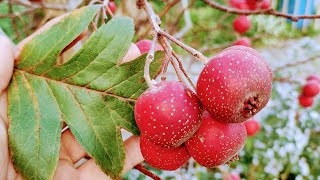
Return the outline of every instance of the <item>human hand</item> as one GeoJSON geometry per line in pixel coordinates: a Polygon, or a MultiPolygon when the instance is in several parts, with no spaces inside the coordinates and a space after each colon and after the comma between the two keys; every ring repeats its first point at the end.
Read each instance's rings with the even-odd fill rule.
{"type": "MultiPolygon", "coordinates": [[[[23,179],[22,177],[14,168],[10,158],[8,146],[8,133],[7,135],[9,121],[7,115],[7,109],[8,105],[7,96],[7,88],[13,73],[14,61],[18,56],[21,49],[34,35],[38,34],[62,19],[63,15],[52,20],[32,35],[21,42],[15,47],[11,41],[5,36],[0,34],[0,109],[0,180],[4,179],[9,180],[23,179]]],[[[96,164],[94,160],[90,159],[78,167],[73,165],[83,158],[88,156],[84,150],[74,137],[69,129],[67,129],[62,133],[60,155],[58,165],[53,179],[109,179],[100,169],[96,164]]],[[[128,171],[143,160],[140,150],[139,143],[139,137],[135,137],[133,136],[124,142],[126,157],[123,173],[128,171]]],[[[140,55],[139,49],[133,44],[132,44],[127,54],[123,59],[122,62],[126,62],[130,60],[134,59],[140,55]]]]}

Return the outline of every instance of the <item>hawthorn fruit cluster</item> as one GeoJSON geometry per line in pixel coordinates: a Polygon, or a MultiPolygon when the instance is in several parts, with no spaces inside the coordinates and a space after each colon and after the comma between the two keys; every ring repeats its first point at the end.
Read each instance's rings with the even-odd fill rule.
{"type": "Polygon", "coordinates": [[[307,82],[302,88],[301,94],[298,99],[301,106],[305,108],[310,107],[313,105],[315,97],[319,94],[320,88],[320,79],[318,76],[314,75],[310,75],[307,79],[306,78],[307,82]]]}
{"type": "MultiPolygon", "coordinates": [[[[270,68],[257,51],[251,48],[243,46],[233,46],[223,50],[211,59],[205,66],[201,72],[197,82],[196,94],[181,82],[175,81],[163,81],[151,87],[142,94],[137,100],[134,110],[135,119],[141,133],[140,144],[141,152],[147,163],[155,168],[165,170],[175,170],[179,168],[192,157],[200,164],[206,167],[216,167],[234,160],[238,158],[238,153],[244,145],[247,137],[247,132],[244,123],[263,108],[267,103],[270,97],[272,86],[272,73],[270,68]]],[[[144,49],[138,46],[140,50],[144,49]]]]}

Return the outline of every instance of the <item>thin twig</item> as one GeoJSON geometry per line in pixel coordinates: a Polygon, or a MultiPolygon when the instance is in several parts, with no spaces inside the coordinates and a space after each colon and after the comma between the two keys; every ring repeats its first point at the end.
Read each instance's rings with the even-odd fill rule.
{"type": "Polygon", "coordinates": [[[162,73],[161,80],[164,81],[166,80],[166,75],[168,67],[169,62],[169,58],[166,56],[165,56],[162,66],[163,67],[162,70],[161,75],[162,73]]]}
{"type": "Polygon", "coordinates": [[[38,3],[32,3],[28,1],[14,0],[12,0],[16,3],[27,7],[39,9],[40,8],[50,9],[57,10],[66,10],[66,11],[70,9],[65,5],[61,4],[53,4],[44,2],[38,3]]]}
{"type": "Polygon", "coordinates": [[[114,15],[112,11],[111,10],[108,5],[109,5],[110,1],[108,0],[104,0],[103,3],[104,6],[107,12],[111,17],[112,19],[114,16],[114,15]]]}
{"type": "Polygon", "coordinates": [[[159,14],[159,17],[161,17],[166,14],[167,14],[168,11],[174,6],[178,3],[179,3],[180,0],[175,0],[167,4],[159,14]]]}
{"type": "Polygon", "coordinates": [[[22,15],[31,13],[35,11],[37,9],[35,8],[28,8],[30,9],[26,9],[26,10],[19,13],[14,13],[16,12],[5,14],[0,14],[0,18],[15,18],[19,16],[23,16],[22,15]]]}
{"type": "Polygon", "coordinates": [[[151,172],[144,167],[143,165],[139,164],[134,167],[134,168],[138,170],[147,176],[155,180],[161,180],[161,178],[151,172]]]}
{"type": "Polygon", "coordinates": [[[259,15],[257,14],[264,15],[271,15],[279,17],[283,17],[289,19],[290,19],[293,21],[297,21],[300,19],[315,19],[320,18],[320,15],[291,15],[279,12],[271,8],[270,9],[262,10],[256,10],[252,11],[246,10],[241,10],[224,6],[210,0],[202,0],[206,3],[213,8],[214,8],[218,10],[233,14],[244,15],[259,15]]]}
{"type": "Polygon", "coordinates": [[[196,87],[193,83],[191,79],[185,70],[181,61],[177,54],[174,52],[172,52],[173,55],[177,61],[179,65],[179,67],[182,72],[188,81],[189,83],[196,92],[196,87]]]}
{"type": "Polygon", "coordinates": [[[184,14],[183,12],[184,17],[185,25],[181,30],[174,35],[175,38],[180,39],[191,29],[193,24],[192,23],[190,14],[188,6],[188,0],[181,0],[183,10],[184,14]]]}
{"type": "Polygon", "coordinates": [[[287,77],[274,77],[273,80],[275,82],[285,83],[296,84],[300,84],[300,82],[295,80],[293,80],[287,77]]]}
{"type": "Polygon", "coordinates": [[[319,54],[314,56],[313,56],[304,60],[293,63],[289,63],[280,67],[277,68],[273,70],[274,73],[278,72],[284,69],[297,66],[303,64],[309,63],[310,62],[315,61],[320,59],[320,55],[319,54]]]}
{"type": "Polygon", "coordinates": [[[144,78],[149,88],[153,88],[154,86],[150,77],[150,72],[149,74],[150,66],[150,65],[154,59],[155,47],[157,42],[158,36],[159,35],[155,34],[153,39],[152,44],[147,56],[146,55],[146,60],[144,68],[144,78]]]}
{"type": "MultiPolygon", "coordinates": [[[[161,43],[164,50],[166,54],[167,58],[173,66],[173,67],[180,82],[183,82],[181,83],[186,84],[180,74],[179,69],[175,63],[173,58],[172,53],[173,52],[171,47],[168,42],[167,39],[162,36],[159,37],[159,42],[161,43]]],[[[165,72],[166,74],[166,69],[165,72]]]]}
{"type": "MultiPolygon", "coordinates": [[[[17,35],[17,39],[19,40],[21,39],[21,35],[17,26],[17,23],[16,18],[11,18],[12,25],[16,35],[17,35]]],[[[9,0],[8,3],[9,13],[11,13],[12,15],[13,11],[13,4],[12,0],[9,0]]]]}
{"type": "Polygon", "coordinates": [[[26,23],[23,19],[21,15],[18,15],[17,17],[20,21],[22,25],[25,35],[26,36],[28,36],[29,35],[28,30],[27,24],[26,23]]]}
{"type": "Polygon", "coordinates": [[[177,39],[169,34],[162,30],[158,30],[160,31],[158,33],[163,36],[167,38],[185,50],[195,57],[199,60],[206,64],[208,62],[208,58],[204,56],[201,52],[199,52],[193,48],[191,47],[190,47],[177,39]]]}
{"type": "Polygon", "coordinates": [[[207,57],[204,56],[204,55],[193,48],[190,47],[185,44],[172,36],[161,29],[159,25],[160,19],[155,13],[150,5],[147,1],[148,0],[137,0],[137,5],[144,8],[145,11],[147,12],[148,18],[153,28],[154,32],[158,34],[161,38],[163,36],[167,38],[185,50],[204,63],[207,63],[208,61],[207,57]]]}

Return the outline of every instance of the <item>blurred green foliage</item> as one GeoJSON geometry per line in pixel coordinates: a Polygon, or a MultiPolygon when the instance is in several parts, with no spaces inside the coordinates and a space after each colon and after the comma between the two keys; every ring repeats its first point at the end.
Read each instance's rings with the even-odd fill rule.
{"type": "MultiPolygon", "coordinates": [[[[30,23],[29,23],[31,19],[30,15],[20,15],[22,16],[17,16],[17,18],[10,18],[8,17],[4,18],[0,18],[0,28],[16,43],[23,39],[27,36],[30,31],[30,23]],[[12,25],[16,23],[16,26],[12,25]]],[[[1,2],[0,5],[0,15],[13,14],[18,14],[25,11],[27,9],[23,6],[15,5],[12,5],[12,11],[10,14],[9,5],[7,2],[1,2]]]]}

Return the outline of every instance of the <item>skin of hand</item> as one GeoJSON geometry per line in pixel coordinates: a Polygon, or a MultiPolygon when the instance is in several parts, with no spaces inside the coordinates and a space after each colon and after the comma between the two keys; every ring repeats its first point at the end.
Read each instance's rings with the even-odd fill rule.
{"type": "MultiPolygon", "coordinates": [[[[7,89],[13,72],[14,60],[17,59],[22,48],[27,42],[37,34],[44,31],[64,17],[64,15],[50,21],[40,29],[30,36],[21,42],[16,46],[5,36],[0,34],[0,109],[0,180],[12,180],[23,179],[21,175],[17,172],[15,170],[11,161],[8,146],[8,133],[7,135],[9,121],[7,117],[7,109],[8,105],[7,96],[7,89]]],[[[60,156],[57,168],[53,179],[97,179],[111,179],[102,172],[93,159],[90,159],[78,167],[74,167],[74,164],[84,157],[88,157],[87,154],[72,134],[70,130],[67,130],[62,133],[61,140],[60,156]]],[[[125,163],[123,173],[127,172],[137,164],[143,161],[139,145],[139,137],[132,136],[124,142],[124,144],[126,155],[125,163]]],[[[127,62],[140,56],[140,51],[133,43],[121,62],[127,62]]]]}

